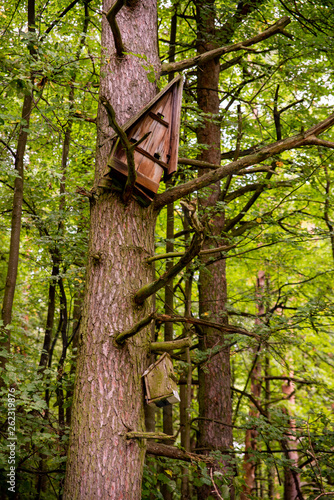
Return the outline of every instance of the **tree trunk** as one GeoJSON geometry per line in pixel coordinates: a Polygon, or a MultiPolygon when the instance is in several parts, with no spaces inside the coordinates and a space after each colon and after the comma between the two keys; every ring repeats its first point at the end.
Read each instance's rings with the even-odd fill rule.
{"type": "MultiPolygon", "coordinates": [[[[174,248],[173,237],[174,239],[174,204],[170,203],[167,207],[166,248],[166,252],[173,252],[174,248]]],[[[173,408],[172,404],[167,406],[163,407],[163,432],[166,434],[173,435],[173,408]]],[[[171,280],[165,287],[165,314],[169,315],[173,315],[174,310],[173,305],[174,301],[173,280],[171,280]]],[[[164,325],[164,341],[173,341],[173,323],[167,321],[164,325]]],[[[162,483],[160,487],[164,500],[173,500],[173,492],[169,490],[167,484],[162,483]]],[[[173,261],[171,260],[166,262],[166,272],[173,267],[173,261]]],[[[173,442],[165,439],[164,444],[173,444],[173,442]]]]}
{"type": "MultiPolygon", "coordinates": [[[[245,474],[245,486],[241,494],[241,500],[247,500],[251,494],[254,494],[257,489],[256,478],[256,472],[257,464],[255,460],[253,452],[257,451],[257,445],[258,431],[254,428],[252,429],[247,429],[245,435],[245,451],[243,467],[245,474]]],[[[252,370],[250,375],[251,385],[251,393],[256,400],[260,402],[261,392],[261,360],[260,356],[261,352],[261,347],[259,346],[255,354],[255,357],[252,366],[252,370]]],[[[259,271],[257,281],[257,302],[258,314],[261,315],[265,312],[264,300],[265,286],[265,271],[259,271]]],[[[259,412],[252,404],[249,411],[250,417],[259,417],[259,412]]],[[[255,322],[257,325],[261,323],[260,319],[256,318],[255,322]]]]}
{"type": "MultiPolygon", "coordinates": [[[[0,340],[0,347],[10,352],[10,330],[5,327],[11,323],[14,298],[18,268],[20,243],[24,179],[24,158],[28,136],[28,132],[33,100],[31,90],[25,94],[22,108],[21,121],[19,132],[15,161],[15,168],[17,175],[14,184],[14,189],[13,204],[11,226],[11,234],[9,256],[2,309],[2,326],[0,332],[0,336],[4,338],[0,340]]],[[[27,15],[28,27],[28,31],[32,36],[35,32],[35,0],[28,0],[28,10],[27,15]]],[[[30,55],[34,57],[36,53],[34,46],[30,43],[29,48],[30,55]]],[[[3,369],[8,358],[0,356],[0,365],[3,369]]],[[[31,75],[31,82],[33,85],[33,78],[31,75]]],[[[2,380],[0,380],[0,385],[2,385],[2,380]]]]}
{"type": "MultiPolygon", "coordinates": [[[[20,241],[23,196],[24,176],[24,157],[28,134],[29,123],[32,105],[32,96],[30,92],[24,99],[22,110],[22,120],[24,120],[20,128],[15,161],[15,168],[18,176],[15,178],[11,227],[11,234],[9,256],[2,309],[2,318],[3,324],[0,333],[4,336],[4,340],[1,340],[1,346],[9,352],[10,348],[10,330],[4,328],[11,323],[14,298],[18,268],[20,241]]],[[[1,367],[4,367],[7,360],[5,357],[0,357],[1,367]]]]}
{"type": "MultiPolygon", "coordinates": [[[[190,413],[192,394],[192,366],[189,346],[186,350],[186,355],[187,365],[183,371],[182,382],[185,382],[180,385],[180,425],[181,445],[184,450],[190,453],[191,449],[191,426],[190,413]]],[[[192,295],[192,289],[193,275],[187,265],[184,288],[185,295],[184,310],[184,317],[191,317],[192,295]]],[[[189,474],[189,467],[182,467],[181,490],[181,496],[182,500],[190,500],[192,497],[192,491],[189,474]]],[[[191,333],[190,326],[185,323],[184,330],[184,335],[190,337],[191,333]]],[[[184,225],[183,227],[185,231],[190,229],[186,217],[184,217],[184,225]]],[[[186,236],[185,241],[186,247],[190,245],[189,237],[186,236]]]]}
{"type": "MultiPolygon", "coordinates": [[[[288,467],[284,467],[284,500],[294,500],[298,499],[302,500],[301,492],[300,475],[288,467]]],[[[286,458],[292,461],[292,467],[298,467],[298,451],[289,451],[297,449],[296,428],[295,420],[290,416],[289,425],[291,432],[286,440],[283,444],[286,458]]],[[[288,407],[286,410],[287,415],[292,415],[295,402],[294,392],[295,390],[294,384],[291,380],[286,382],[282,387],[282,391],[288,398],[288,407]]],[[[293,370],[290,370],[289,377],[293,377],[293,370]]]]}
{"type": "MultiPolygon", "coordinates": [[[[199,383],[199,429],[197,446],[200,453],[208,453],[213,450],[220,450],[229,449],[232,444],[231,417],[230,369],[229,348],[227,343],[217,354],[210,356],[207,362],[200,366],[198,375],[199,383]],[[214,420],[223,421],[227,426],[215,423],[214,420]]],[[[222,316],[226,301],[226,284],[225,261],[221,260],[201,271],[199,281],[199,311],[201,317],[206,317],[211,321],[219,323],[225,321],[222,316]]],[[[219,60],[213,60],[198,68],[198,103],[201,111],[210,115],[219,115],[219,104],[218,87],[220,67],[219,60]]],[[[200,160],[214,164],[220,164],[220,126],[209,117],[198,131],[198,142],[210,146],[200,154],[200,160]]],[[[204,37],[213,40],[212,36],[215,30],[214,19],[214,7],[213,2],[205,2],[205,6],[197,5],[197,21],[199,29],[198,52],[202,53],[215,47],[211,42],[205,42],[204,37]]],[[[211,328],[203,327],[203,335],[200,339],[200,349],[204,351],[225,344],[221,334],[211,328]]],[[[204,210],[209,207],[214,207],[219,198],[220,192],[219,182],[211,187],[208,197],[200,199],[200,207],[204,210]]],[[[219,238],[224,222],[224,217],[220,214],[212,217],[211,231],[213,236],[219,238]]],[[[205,485],[199,489],[199,498],[206,498],[212,493],[212,486],[205,485]]],[[[204,244],[203,249],[209,248],[214,244],[223,244],[218,240],[207,240],[204,244]]]]}
{"type": "MultiPolygon", "coordinates": [[[[150,337],[150,327],[145,328],[120,347],[114,346],[113,335],[128,328],[151,312],[151,300],[147,300],[142,306],[136,306],[133,300],[134,293],[152,280],[152,270],[143,260],[154,252],[154,232],[156,217],[152,207],[143,208],[133,199],[125,206],[117,192],[103,192],[92,203],[86,295],[80,332],[78,361],[73,405],[72,424],[65,488],[65,498],[69,500],[82,499],[139,499],[141,495],[141,482],[145,451],[144,443],[136,439],[126,440],[126,433],[130,431],[145,431],[144,402],[141,376],[148,363],[148,345],[150,337]]],[[[115,109],[118,122],[122,124],[146,104],[156,93],[155,83],[149,83],[140,58],[130,54],[118,60],[113,53],[110,64],[103,66],[100,94],[108,99],[115,109]]],[[[145,0],[129,7],[123,7],[116,18],[126,49],[135,54],[146,54],[149,63],[158,68],[156,30],[157,26],[155,0],[145,0]]],[[[110,145],[106,140],[113,132],[108,126],[107,116],[100,105],[98,116],[98,135],[96,183],[105,168],[110,145]]],[[[106,19],[102,21],[102,45],[105,49],[103,55],[107,60],[114,49],[112,33],[106,19]]],[[[108,11],[109,5],[104,4],[103,10],[108,11]]]]}

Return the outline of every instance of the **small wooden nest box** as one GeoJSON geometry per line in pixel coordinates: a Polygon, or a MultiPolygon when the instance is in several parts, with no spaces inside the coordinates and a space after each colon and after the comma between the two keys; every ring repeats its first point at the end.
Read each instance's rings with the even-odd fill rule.
{"type": "MultiPolygon", "coordinates": [[[[136,142],[149,132],[148,137],[135,148],[134,157],[137,177],[134,189],[134,196],[142,205],[149,206],[158,190],[160,181],[163,174],[165,182],[177,169],[179,136],[183,81],[183,77],[180,75],[175,78],[150,102],[134,117],[129,120],[122,128],[126,133],[130,142],[136,142]]],[[[100,186],[105,188],[109,185],[117,189],[125,185],[128,173],[126,154],[116,134],[112,138],[112,146],[107,169],[100,186]]]]}
{"type": "Polygon", "coordinates": [[[146,392],[146,402],[149,404],[154,403],[156,406],[161,407],[180,402],[172,360],[168,353],[164,353],[155,363],[149,366],[143,375],[146,392]]]}

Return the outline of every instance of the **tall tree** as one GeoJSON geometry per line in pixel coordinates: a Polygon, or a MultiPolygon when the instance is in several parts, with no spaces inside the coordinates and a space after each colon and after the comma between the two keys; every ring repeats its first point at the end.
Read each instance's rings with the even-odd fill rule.
{"type": "MultiPolygon", "coordinates": [[[[30,85],[26,86],[22,109],[21,120],[18,137],[15,158],[15,168],[17,175],[14,182],[14,188],[13,203],[11,225],[11,234],[7,273],[2,308],[2,323],[1,334],[3,338],[1,341],[2,346],[8,351],[10,350],[10,330],[5,328],[11,323],[14,298],[18,269],[22,212],[24,181],[24,171],[25,155],[29,129],[29,125],[33,101],[33,92],[34,76],[31,72],[30,79],[30,85]]],[[[31,36],[30,42],[28,48],[31,57],[36,57],[36,50],[34,46],[35,22],[35,0],[29,0],[27,12],[28,32],[31,36]]],[[[1,363],[1,367],[4,368],[6,361],[6,357],[0,357],[1,363]]]]}
{"type": "MultiPolygon", "coordinates": [[[[127,329],[152,311],[151,300],[140,307],[133,302],[133,293],[153,279],[151,269],[143,260],[154,252],[154,230],[156,214],[152,206],[144,209],[132,198],[126,206],[117,192],[102,192],[91,203],[91,226],[86,296],[81,322],[76,383],[72,415],[72,430],[65,487],[65,498],[140,498],[141,481],[145,452],[145,448],[140,440],[128,440],[126,434],[130,431],[144,431],[144,414],[141,376],[147,365],[150,330],[148,326],[122,348],[115,346],[113,338],[117,333],[127,329]]],[[[100,96],[113,104],[118,122],[121,126],[156,95],[156,84],[149,82],[141,58],[135,54],[145,54],[148,64],[158,69],[156,4],[154,0],[145,1],[124,6],[116,17],[124,45],[132,52],[119,58],[115,50],[113,34],[106,15],[102,22],[103,69],[105,76],[101,79],[100,96]]],[[[100,103],[98,115],[98,140],[95,181],[97,185],[104,172],[110,150],[110,143],[108,139],[113,133],[104,107],[100,103]]],[[[102,7],[106,13],[111,7],[110,2],[105,2],[102,7]]]]}
{"type": "MultiPolygon", "coordinates": [[[[139,498],[145,447],[139,436],[144,430],[144,418],[141,376],[147,365],[150,339],[149,328],[139,328],[152,320],[152,308],[150,296],[187,265],[200,250],[203,237],[203,226],[193,224],[195,235],[188,251],[173,268],[151,285],[151,270],[144,260],[154,252],[154,229],[157,212],[165,205],[209,186],[216,186],[219,181],[283,151],[319,142],[317,136],[334,124],[334,115],[299,134],[259,148],[255,152],[239,158],[232,156],[233,161],[223,166],[218,163],[209,172],[158,195],[150,207],[144,208],[131,198],[113,192],[95,190],[91,198],[91,227],[86,295],[80,334],[79,351],[65,492],[65,498],[139,498]],[[115,337],[136,324],[135,334],[120,347],[116,346],[115,337]]],[[[117,122],[122,125],[156,94],[155,84],[149,81],[143,65],[165,74],[203,64],[235,50],[243,50],[282,31],[290,20],[283,18],[259,34],[230,46],[204,51],[196,57],[160,66],[156,46],[156,6],[153,0],[123,5],[121,1],[103,6],[106,16],[102,25],[102,41],[104,65],[100,89],[100,104],[98,118],[99,137],[96,158],[96,187],[106,167],[112,132],[105,109],[110,102],[116,112],[117,122]]],[[[109,105],[112,125],[117,128],[109,105]]]]}

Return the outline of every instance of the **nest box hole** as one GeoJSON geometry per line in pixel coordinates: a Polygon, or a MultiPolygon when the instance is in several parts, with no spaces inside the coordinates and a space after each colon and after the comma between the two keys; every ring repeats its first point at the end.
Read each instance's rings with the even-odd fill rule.
{"type": "Polygon", "coordinates": [[[159,160],[160,160],[161,156],[160,153],[156,152],[154,155],[155,158],[159,160]]]}
{"type": "Polygon", "coordinates": [[[164,115],[162,113],[158,112],[157,114],[159,117],[160,118],[163,120],[164,119],[164,115]]]}

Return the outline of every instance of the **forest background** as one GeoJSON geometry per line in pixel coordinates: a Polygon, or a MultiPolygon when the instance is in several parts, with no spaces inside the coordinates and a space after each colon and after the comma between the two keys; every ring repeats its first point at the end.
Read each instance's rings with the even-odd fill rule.
{"type": "Polygon", "coordinates": [[[86,498],[154,498],[315,499],[334,496],[333,427],[333,276],[334,242],[332,148],[333,101],[334,9],[333,1],[215,1],[133,2],[116,1],[114,10],[95,1],[50,2],[8,1],[1,12],[0,169],[1,195],[0,289],[2,305],[1,344],[1,490],[11,498],[64,498],[86,498]],[[161,188],[153,204],[148,209],[118,192],[98,187],[101,165],[106,167],[111,129],[102,99],[106,94],[121,125],[153,97],[180,71],[184,77],[178,172],[161,188]],[[140,374],[167,349],[172,357],[182,403],[156,410],[145,406],[140,374]],[[116,391],[117,423],[107,424],[102,439],[95,418],[111,420],[106,392],[92,388],[105,370],[103,349],[90,352],[91,365],[85,365],[91,324],[107,317],[102,335],[108,338],[137,325],[138,333],[120,346],[108,344],[106,357],[114,363],[103,383],[116,391]],[[134,280],[126,284],[132,268],[132,245],[127,262],[124,242],[135,230],[126,217],[138,220],[143,229],[137,240],[145,239],[134,280]],[[9,428],[15,431],[15,495],[8,492],[9,428]],[[119,249],[118,267],[113,267],[103,251],[94,249],[98,241],[119,249]],[[157,285],[139,308],[138,290],[155,278],[157,285]],[[90,428],[91,456],[88,451],[79,467],[88,440],[75,440],[90,428]],[[186,339],[181,349],[159,344],[176,339],[186,339]],[[11,420],[8,394],[15,395],[15,421],[11,420]],[[79,358],[77,396],[72,404],[76,365],[79,358]],[[102,295],[92,289],[95,274],[103,285],[102,295]],[[125,234],[107,229],[119,218],[125,234]],[[125,294],[108,306],[114,287],[125,294]],[[104,202],[109,210],[104,227],[100,209],[104,202]],[[72,432],[67,480],[64,484],[71,426],[72,432]],[[125,307],[129,295],[137,297],[137,305],[125,307]],[[136,382],[122,377],[133,369],[136,382]],[[168,284],[158,279],[169,272],[168,284]],[[121,74],[125,63],[133,72],[121,74]],[[87,405],[80,401],[81,390],[87,405]]]}

